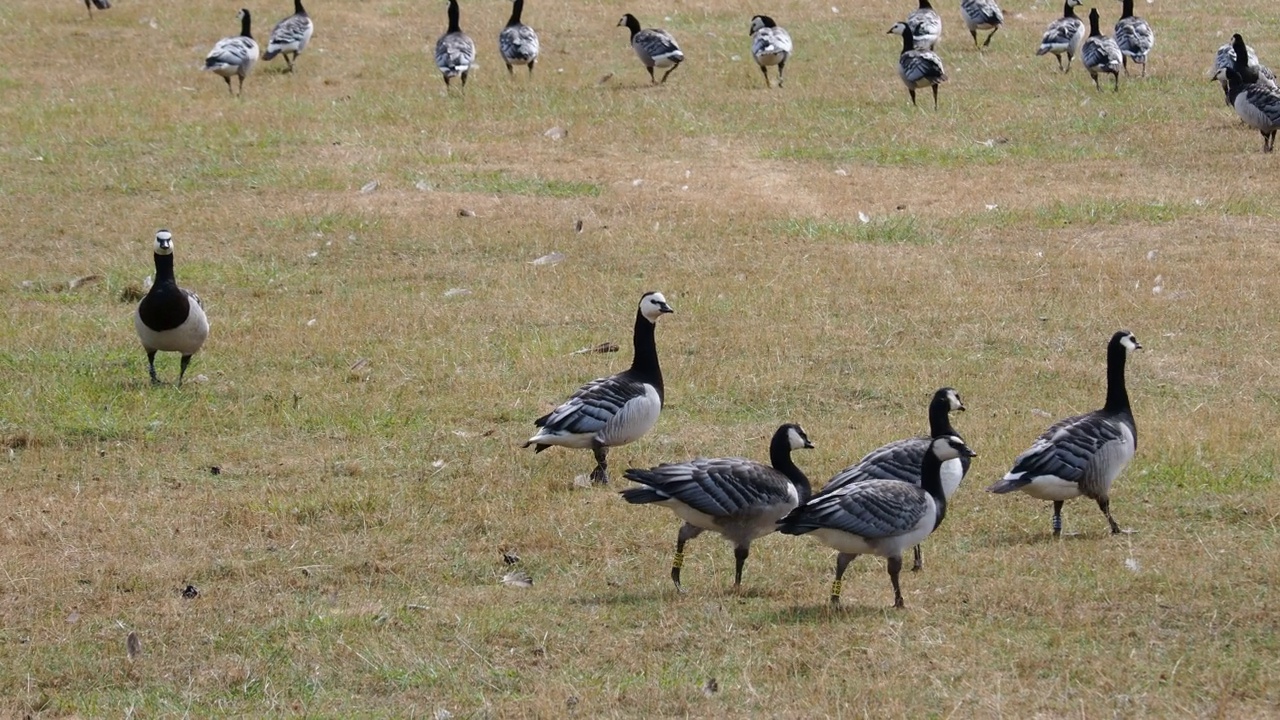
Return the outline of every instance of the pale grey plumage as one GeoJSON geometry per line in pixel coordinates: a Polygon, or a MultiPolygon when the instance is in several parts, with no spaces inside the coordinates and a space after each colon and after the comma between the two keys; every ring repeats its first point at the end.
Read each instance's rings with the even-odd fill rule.
{"type": "Polygon", "coordinates": [[[287,71],[292,72],[298,56],[305,50],[314,33],[314,24],[302,4],[301,0],[294,0],[294,14],[279,21],[271,31],[266,51],[263,57],[263,61],[271,61],[277,54],[282,54],[287,64],[287,71]]]}
{"type": "Polygon", "coordinates": [[[1145,76],[1148,55],[1155,45],[1154,33],[1146,20],[1133,15],[1133,0],[1122,0],[1122,13],[1113,30],[1113,37],[1122,55],[1122,63],[1126,75],[1128,75],[1127,63],[1130,59],[1143,66],[1141,77],[1145,76]]]}
{"type": "Polygon", "coordinates": [[[684,55],[673,36],[665,30],[654,28],[642,29],[638,20],[628,12],[620,19],[618,26],[627,28],[630,33],[632,48],[649,73],[653,84],[665,83],[666,79],[684,60],[684,55]],[[655,78],[654,67],[667,68],[660,81],[655,78]]]}
{"type": "Polygon", "coordinates": [[[249,10],[242,8],[236,16],[241,22],[241,35],[220,39],[206,57],[203,70],[213,72],[225,79],[229,92],[231,92],[231,77],[237,77],[239,94],[243,95],[243,81],[252,70],[259,57],[259,47],[251,34],[251,18],[249,10]]]}
{"type": "Polygon", "coordinates": [[[940,16],[932,6],[929,0],[920,0],[918,8],[910,13],[904,22],[912,31],[915,49],[934,51],[941,38],[943,30],[943,22],[940,16]]]}
{"type": "Polygon", "coordinates": [[[995,0],[961,0],[960,8],[963,20],[973,39],[976,47],[978,46],[977,31],[982,30],[991,30],[981,47],[989,46],[994,35],[1003,24],[1003,12],[995,0]]]}
{"type": "Polygon", "coordinates": [[[1228,98],[1237,114],[1247,125],[1260,132],[1263,138],[1263,152],[1268,153],[1274,150],[1275,137],[1280,129],[1280,91],[1274,87],[1260,82],[1245,84],[1240,75],[1233,69],[1219,70],[1219,75],[1228,79],[1228,98]]]}
{"type": "Polygon", "coordinates": [[[1114,81],[1113,89],[1118,92],[1118,80],[1123,61],[1123,56],[1113,38],[1101,34],[1099,27],[1099,14],[1095,7],[1090,12],[1090,34],[1081,47],[1082,62],[1095,82],[1095,88],[1100,91],[1099,74],[1112,74],[1114,81]]]}
{"type": "Polygon", "coordinates": [[[940,57],[935,52],[916,49],[911,29],[904,21],[893,24],[888,33],[903,36],[903,48],[900,54],[898,64],[898,75],[908,89],[912,104],[916,105],[916,88],[930,87],[933,95],[935,111],[938,106],[938,85],[948,79],[940,57]]]}
{"type": "Polygon", "coordinates": [[[461,85],[465,88],[469,72],[475,62],[475,43],[460,27],[460,10],[457,0],[450,0],[447,13],[449,22],[446,32],[437,41],[435,48],[435,62],[443,77],[446,87],[450,86],[451,79],[456,77],[461,79],[461,85]]]}
{"type": "Polygon", "coordinates": [[[752,55],[762,72],[767,85],[769,85],[767,67],[773,65],[778,66],[778,86],[783,87],[785,66],[793,51],[793,44],[789,33],[768,16],[757,15],[752,18],[750,29],[752,40],[752,55]]]}
{"type": "Polygon", "coordinates": [[[1037,55],[1054,54],[1062,71],[1069,72],[1073,56],[1078,53],[1086,35],[1085,23],[1075,15],[1073,8],[1082,4],[1081,0],[1066,0],[1064,4],[1063,16],[1050,23],[1042,37],[1041,43],[1037,51],[1037,55]],[[1062,60],[1063,53],[1068,57],[1064,68],[1062,60]]]}
{"type": "Polygon", "coordinates": [[[510,74],[513,74],[513,65],[526,65],[531,76],[540,51],[540,45],[538,36],[534,29],[522,22],[522,15],[524,0],[514,0],[512,13],[507,24],[500,33],[498,39],[500,53],[510,74]]]}

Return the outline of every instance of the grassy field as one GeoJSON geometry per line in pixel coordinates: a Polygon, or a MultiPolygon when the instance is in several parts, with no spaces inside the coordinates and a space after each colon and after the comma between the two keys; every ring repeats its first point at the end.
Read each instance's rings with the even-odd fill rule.
{"type": "MultiPolygon", "coordinates": [[[[465,93],[446,94],[428,49],[445,26],[443,1],[313,0],[317,35],[292,76],[261,63],[238,100],[199,66],[213,41],[236,32],[239,1],[125,0],[90,20],[77,0],[0,2],[0,249],[0,717],[304,715],[322,716],[1269,717],[1280,711],[1280,611],[1276,424],[1280,422],[1277,164],[1206,79],[1215,49],[1238,30],[1272,66],[1280,61],[1280,18],[1244,1],[1139,4],[1158,34],[1148,77],[1099,94],[1079,65],[1066,77],[1033,49],[1060,5],[1016,1],[988,51],[974,51],[953,1],[941,2],[947,72],[939,111],[912,108],[894,69],[900,41],[884,32],[912,3],[585,2],[528,4],[524,18],[543,35],[536,75],[507,79],[495,43],[510,6],[502,0],[464,2],[462,21],[481,53],[465,93]],[[680,597],[667,577],[678,521],[666,510],[625,505],[611,489],[574,487],[589,452],[520,450],[536,418],[586,380],[625,368],[637,298],[661,289],[677,312],[657,328],[669,404],[651,436],[611,453],[614,471],[700,455],[766,456],[767,438],[781,421],[801,422],[818,447],[797,460],[817,483],[881,443],[924,430],[927,398],[941,384],[958,387],[970,410],[955,421],[979,456],[895,612],[883,561],[862,557],[845,576],[843,610],[825,607],[835,555],[810,540],[773,536],[755,543],[740,595],[731,591],[733,552],[711,534],[690,543],[680,597]],[[1112,538],[1092,502],[1068,503],[1063,524],[1078,536],[1051,540],[1049,504],[982,492],[1053,418],[1101,406],[1105,340],[1126,326],[1146,347],[1128,363],[1140,448],[1112,495],[1116,520],[1136,533],[1112,538]],[[179,282],[204,297],[213,332],[181,387],[150,387],[126,295],[151,273],[152,235],[161,226],[174,231],[179,282]],[[688,58],[664,86],[652,89],[616,20],[626,11],[676,34],[688,58]],[[785,90],[767,90],[748,52],[751,13],[772,14],[797,41],[785,90]],[[503,550],[516,550],[533,587],[504,586],[503,550]],[[619,354],[571,354],[607,340],[623,345],[619,354]],[[561,264],[530,264],[557,251],[561,264]]],[[[260,41],[289,4],[252,5],[260,41]]],[[[158,364],[163,379],[178,374],[172,354],[158,364]]],[[[1120,3],[1098,0],[1108,28],[1120,3]]]]}

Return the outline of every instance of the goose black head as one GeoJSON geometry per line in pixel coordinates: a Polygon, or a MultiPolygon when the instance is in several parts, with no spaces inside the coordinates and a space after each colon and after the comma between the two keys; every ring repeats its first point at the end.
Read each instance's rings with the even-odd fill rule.
{"type": "Polygon", "coordinates": [[[930,450],[935,457],[942,462],[963,457],[976,457],[977,453],[964,443],[962,439],[954,435],[940,435],[932,439],[930,450]]]}
{"type": "Polygon", "coordinates": [[[661,292],[655,292],[651,291],[644,294],[640,300],[639,309],[640,313],[651,323],[655,323],[661,315],[674,312],[661,292]]]}
{"type": "Polygon", "coordinates": [[[1124,349],[1126,353],[1142,349],[1142,346],[1132,332],[1125,330],[1119,330],[1112,336],[1111,345],[1118,345],[1124,349]]]}
{"type": "Polygon", "coordinates": [[[778,430],[776,434],[785,434],[788,445],[792,450],[805,449],[811,449],[815,447],[801,426],[793,423],[788,423],[781,426],[778,430]]]}
{"type": "Polygon", "coordinates": [[[161,229],[155,234],[154,251],[155,255],[171,255],[173,251],[172,240],[172,236],[171,232],[165,229],[161,229]]]}
{"type": "Polygon", "coordinates": [[[628,27],[632,32],[634,34],[640,30],[640,25],[638,20],[632,14],[628,13],[621,18],[617,24],[618,27],[628,27]]]}
{"type": "Polygon", "coordinates": [[[753,35],[763,28],[769,28],[776,27],[776,23],[771,17],[762,15],[757,15],[752,18],[750,28],[749,35],[753,35]]]}

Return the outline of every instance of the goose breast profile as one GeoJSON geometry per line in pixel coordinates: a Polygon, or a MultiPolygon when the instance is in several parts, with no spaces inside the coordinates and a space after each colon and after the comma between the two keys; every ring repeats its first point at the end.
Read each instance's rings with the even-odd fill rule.
{"type": "Polygon", "coordinates": [[[446,87],[450,86],[451,78],[460,77],[461,85],[465,87],[469,72],[475,61],[475,43],[460,27],[460,10],[457,0],[449,0],[447,14],[449,23],[446,32],[437,41],[435,48],[435,61],[443,76],[446,87]]]}
{"type": "Polygon", "coordinates": [[[999,30],[1003,23],[1003,12],[995,0],[961,0],[960,6],[962,15],[966,26],[972,36],[976,47],[978,47],[977,34],[979,30],[991,30],[981,47],[988,47],[995,33],[999,30]]]}
{"type": "Polygon", "coordinates": [[[916,49],[935,51],[942,34],[943,24],[940,16],[932,6],[929,0],[919,0],[919,6],[907,16],[905,22],[911,30],[916,49]]]}
{"type": "Polygon", "coordinates": [[[1154,33],[1146,20],[1133,15],[1133,0],[1122,0],[1122,13],[1113,30],[1113,37],[1122,55],[1122,62],[1126,76],[1129,74],[1127,64],[1129,60],[1142,65],[1142,77],[1145,77],[1148,55],[1155,45],[1154,33]]]}
{"type": "Polygon", "coordinates": [[[639,22],[632,14],[627,13],[619,20],[618,27],[625,27],[629,30],[633,49],[649,73],[653,84],[659,84],[654,75],[654,67],[667,68],[660,81],[665,84],[666,79],[680,64],[684,59],[684,55],[673,36],[665,30],[654,28],[642,30],[639,22]]]}
{"type": "Polygon", "coordinates": [[[314,32],[314,24],[302,4],[301,0],[294,0],[294,14],[279,21],[271,31],[266,52],[263,57],[263,61],[269,61],[281,53],[287,64],[287,71],[292,72],[298,56],[307,46],[314,32]]]}
{"type": "Polygon", "coordinates": [[[241,35],[220,39],[206,57],[204,70],[213,72],[225,79],[229,92],[232,92],[231,77],[238,77],[238,93],[242,96],[244,79],[252,70],[259,57],[259,47],[251,34],[251,17],[249,9],[241,9],[236,16],[241,22],[241,35]]]}
{"type": "Polygon", "coordinates": [[[499,32],[499,49],[510,75],[514,74],[513,65],[526,65],[531,77],[540,49],[538,36],[532,28],[522,22],[522,15],[524,0],[514,0],[511,14],[506,26],[499,32]]]}
{"type": "Polygon", "coordinates": [[[1111,37],[1103,35],[1100,30],[1100,20],[1098,10],[1094,8],[1090,10],[1090,34],[1083,44],[1081,50],[1082,62],[1095,83],[1095,88],[1100,91],[1099,74],[1113,74],[1113,90],[1118,92],[1119,73],[1123,62],[1123,56],[1115,42],[1111,37]]]}
{"type": "Polygon", "coordinates": [[[93,15],[93,10],[95,7],[100,10],[110,9],[111,5],[109,0],[84,0],[84,3],[91,19],[93,15]]]}
{"type": "MultiPolygon", "coordinates": [[[[951,424],[950,413],[954,411],[964,412],[965,408],[958,393],[954,388],[942,387],[935,392],[928,406],[929,435],[898,440],[882,446],[864,456],[859,462],[838,472],[822,487],[821,494],[829,493],[851,484],[876,479],[895,479],[919,486],[922,482],[921,473],[923,461],[934,437],[945,436],[962,437],[951,424]]],[[[962,456],[942,462],[940,473],[944,496],[950,501],[970,467],[970,456],[962,456]]],[[[913,550],[913,572],[923,568],[921,550],[918,544],[913,550]]]]}
{"type": "Polygon", "coordinates": [[[932,51],[916,49],[911,28],[905,22],[898,22],[891,27],[888,33],[901,35],[903,42],[903,48],[900,54],[898,65],[898,74],[907,88],[914,107],[916,103],[916,88],[930,87],[933,95],[935,111],[938,107],[938,85],[948,79],[940,57],[932,51]]]}
{"type": "Polygon", "coordinates": [[[831,593],[831,604],[839,603],[843,575],[849,563],[860,554],[874,554],[885,558],[895,597],[894,607],[904,607],[899,580],[902,552],[907,548],[917,545],[941,525],[947,511],[947,499],[942,487],[941,468],[943,463],[954,459],[977,456],[958,436],[942,435],[931,440],[920,469],[921,485],[917,486],[895,479],[874,479],[847,485],[831,493],[821,493],[799,507],[781,521],[780,532],[792,535],[810,534],[819,542],[838,551],[836,574],[831,593]]]}
{"type": "Polygon", "coordinates": [[[157,352],[176,352],[182,354],[178,386],[180,386],[192,356],[201,349],[208,336],[209,325],[199,297],[191,292],[180,288],[177,284],[174,271],[173,238],[171,232],[162,229],[156,233],[154,243],[155,282],[140,302],[134,316],[135,329],[148,358],[150,378],[153,384],[159,383],[155,368],[155,356],[157,352]]]}
{"type": "Polygon", "coordinates": [[[792,53],[793,47],[790,34],[770,17],[756,14],[751,20],[750,31],[752,38],[752,54],[764,75],[768,87],[770,83],[766,67],[776,65],[778,69],[778,88],[783,86],[785,65],[792,53]]]}
{"type": "Polygon", "coordinates": [[[1276,134],[1280,127],[1280,90],[1263,82],[1245,83],[1239,74],[1233,69],[1219,70],[1219,77],[1226,79],[1228,84],[1228,99],[1239,117],[1249,126],[1259,131],[1263,138],[1263,153],[1273,152],[1276,134]]]}
{"type": "Polygon", "coordinates": [[[631,367],[620,373],[593,381],[580,388],[563,404],[533,422],[540,430],[523,445],[533,446],[538,454],[552,445],[593,450],[597,464],[589,477],[594,483],[608,484],[607,463],[608,448],[632,443],[647,433],[657,422],[664,400],[664,385],[655,342],[655,325],[661,315],[674,312],[660,292],[647,292],[641,297],[635,320],[633,341],[634,357],[631,367]]]}
{"type": "Polygon", "coordinates": [[[810,497],[811,489],[807,476],[793,463],[792,450],[814,447],[801,427],[795,424],[784,424],[775,431],[770,444],[770,466],[737,457],[692,460],[687,462],[663,464],[650,469],[628,469],[624,477],[643,486],[621,491],[623,498],[631,504],[658,504],[669,508],[685,522],[679,530],[671,577],[678,591],[682,590],[680,580],[685,543],[708,530],[724,536],[735,548],[735,588],[740,588],[743,569],[752,540],[776,532],[780,520],[810,497]]]}
{"type": "Polygon", "coordinates": [[[1050,23],[1042,37],[1041,43],[1037,51],[1038,56],[1050,53],[1054,54],[1062,71],[1069,72],[1072,60],[1086,37],[1086,30],[1083,22],[1075,15],[1074,8],[1082,4],[1082,0],[1064,0],[1063,16],[1050,23]],[[1068,57],[1064,68],[1062,60],[1063,53],[1068,57]]]}
{"type": "Polygon", "coordinates": [[[1125,366],[1127,354],[1142,348],[1135,336],[1126,329],[1112,335],[1107,348],[1107,391],[1104,407],[1096,411],[1063,419],[1046,430],[1030,448],[1017,457],[1011,470],[999,481],[988,488],[989,492],[1000,494],[1022,491],[1034,498],[1053,502],[1053,535],[1061,535],[1061,511],[1064,501],[1082,496],[1094,499],[1107,519],[1112,535],[1122,532],[1110,512],[1109,500],[1112,483],[1134,456],[1137,442],[1137,432],[1125,384],[1125,366]]]}

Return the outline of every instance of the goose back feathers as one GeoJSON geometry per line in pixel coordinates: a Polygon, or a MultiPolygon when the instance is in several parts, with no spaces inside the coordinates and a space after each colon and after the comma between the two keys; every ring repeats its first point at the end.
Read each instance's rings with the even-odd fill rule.
{"type": "Polygon", "coordinates": [[[1054,501],[1054,536],[1061,534],[1061,508],[1064,501],[1081,496],[1095,499],[1106,518],[1113,534],[1121,532],[1109,509],[1109,496],[1112,483],[1134,457],[1137,443],[1137,432],[1125,384],[1124,370],[1128,353],[1142,348],[1133,334],[1125,329],[1112,335],[1107,350],[1107,392],[1105,405],[1096,411],[1063,419],[1046,430],[1031,447],[1016,458],[1010,471],[999,481],[988,488],[989,492],[1000,494],[1021,491],[1036,499],[1054,501]]]}
{"type": "Polygon", "coordinates": [[[456,77],[461,79],[461,86],[465,87],[469,72],[475,61],[475,46],[473,40],[460,29],[460,10],[457,0],[450,0],[447,12],[449,24],[447,30],[437,41],[435,48],[435,62],[443,77],[446,87],[450,87],[450,81],[456,77]]]}
{"type": "Polygon", "coordinates": [[[1095,83],[1095,88],[1100,91],[1099,74],[1113,74],[1113,90],[1118,92],[1118,83],[1119,73],[1123,63],[1123,55],[1113,39],[1100,33],[1098,12],[1096,8],[1090,10],[1090,34],[1083,44],[1081,50],[1082,61],[1095,83]]]}
{"type": "Polygon", "coordinates": [[[937,44],[940,40],[943,28],[942,20],[940,16],[932,6],[929,0],[920,0],[918,8],[910,13],[904,22],[911,30],[915,49],[935,51],[937,44]]]}
{"type": "Polygon", "coordinates": [[[619,21],[618,26],[628,28],[632,48],[649,73],[653,84],[664,83],[668,77],[684,59],[684,55],[673,36],[665,30],[654,28],[642,29],[638,20],[628,12],[619,21]],[[655,80],[654,67],[667,68],[660,81],[655,80]]]}
{"type": "Polygon", "coordinates": [[[598,464],[591,474],[593,482],[607,484],[607,448],[632,443],[648,432],[656,423],[664,401],[664,385],[654,337],[655,324],[661,315],[674,312],[660,292],[647,292],[642,296],[637,310],[633,334],[634,357],[632,365],[626,370],[611,376],[594,380],[578,389],[567,401],[533,422],[540,430],[523,445],[540,453],[552,445],[593,450],[598,464]]]}
{"type": "Polygon", "coordinates": [[[507,24],[500,32],[498,40],[500,53],[510,74],[513,74],[513,65],[526,65],[531,76],[537,59],[540,48],[538,35],[530,26],[523,24],[521,17],[525,0],[514,0],[512,12],[507,24]]]}
{"type": "Polygon", "coordinates": [[[270,61],[279,54],[283,54],[287,64],[287,71],[292,72],[298,55],[305,50],[314,32],[314,24],[304,8],[301,0],[294,0],[294,14],[279,21],[271,31],[266,52],[263,57],[263,61],[270,61]]]}
{"type": "Polygon", "coordinates": [[[1127,63],[1131,60],[1143,66],[1142,76],[1145,77],[1147,58],[1155,43],[1154,33],[1146,20],[1133,15],[1133,0],[1122,0],[1122,13],[1113,30],[1113,37],[1122,55],[1122,62],[1126,75],[1128,74],[1127,63]]]}
{"type": "Polygon", "coordinates": [[[768,16],[757,15],[752,18],[750,29],[752,40],[752,55],[763,73],[767,87],[769,83],[767,67],[773,65],[778,66],[778,86],[782,87],[784,80],[783,76],[785,65],[792,53],[793,45],[789,33],[768,16]]]}
{"type": "Polygon", "coordinates": [[[988,47],[995,33],[999,30],[1003,23],[1003,12],[995,0],[961,0],[960,6],[963,19],[974,41],[976,47],[978,47],[977,30],[991,30],[981,47],[988,47]]]}
{"type": "Polygon", "coordinates": [[[935,111],[938,106],[938,85],[948,79],[940,57],[935,52],[916,49],[911,28],[904,21],[893,24],[888,33],[902,36],[903,45],[898,64],[898,71],[900,78],[908,90],[912,103],[916,105],[916,88],[930,87],[933,94],[935,111]]]}
{"type": "Polygon", "coordinates": [[[192,356],[200,350],[208,336],[209,326],[199,296],[179,287],[175,278],[172,234],[167,230],[159,230],[155,236],[154,247],[155,281],[140,303],[134,315],[135,330],[148,357],[150,378],[153,383],[158,383],[154,361],[157,351],[181,353],[181,367],[178,382],[179,387],[192,356]]]}
{"type": "Polygon", "coordinates": [[[681,590],[680,577],[685,542],[708,530],[718,533],[735,545],[735,587],[740,587],[743,567],[753,540],[776,531],[778,521],[810,497],[811,489],[807,476],[793,463],[792,450],[814,447],[801,427],[795,424],[784,424],[775,431],[770,444],[770,466],[739,457],[702,458],[680,463],[666,463],[650,469],[628,469],[624,477],[643,486],[622,491],[623,499],[632,504],[658,504],[669,508],[685,522],[679,533],[671,576],[677,590],[681,590]]]}
{"type": "Polygon", "coordinates": [[[1082,4],[1081,0],[1065,0],[1062,17],[1051,22],[1042,36],[1041,44],[1037,50],[1037,55],[1054,54],[1062,71],[1069,72],[1072,59],[1078,53],[1086,35],[1085,24],[1075,15],[1074,8],[1082,4]],[[1068,57],[1064,68],[1062,60],[1063,53],[1068,57]]]}
{"type": "Polygon", "coordinates": [[[220,39],[206,57],[203,69],[221,76],[226,82],[229,92],[232,92],[231,77],[238,77],[238,91],[242,96],[244,79],[251,71],[259,57],[259,47],[251,34],[251,16],[249,10],[242,8],[236,16],[241,22],[241,35],[220,39]]]}

